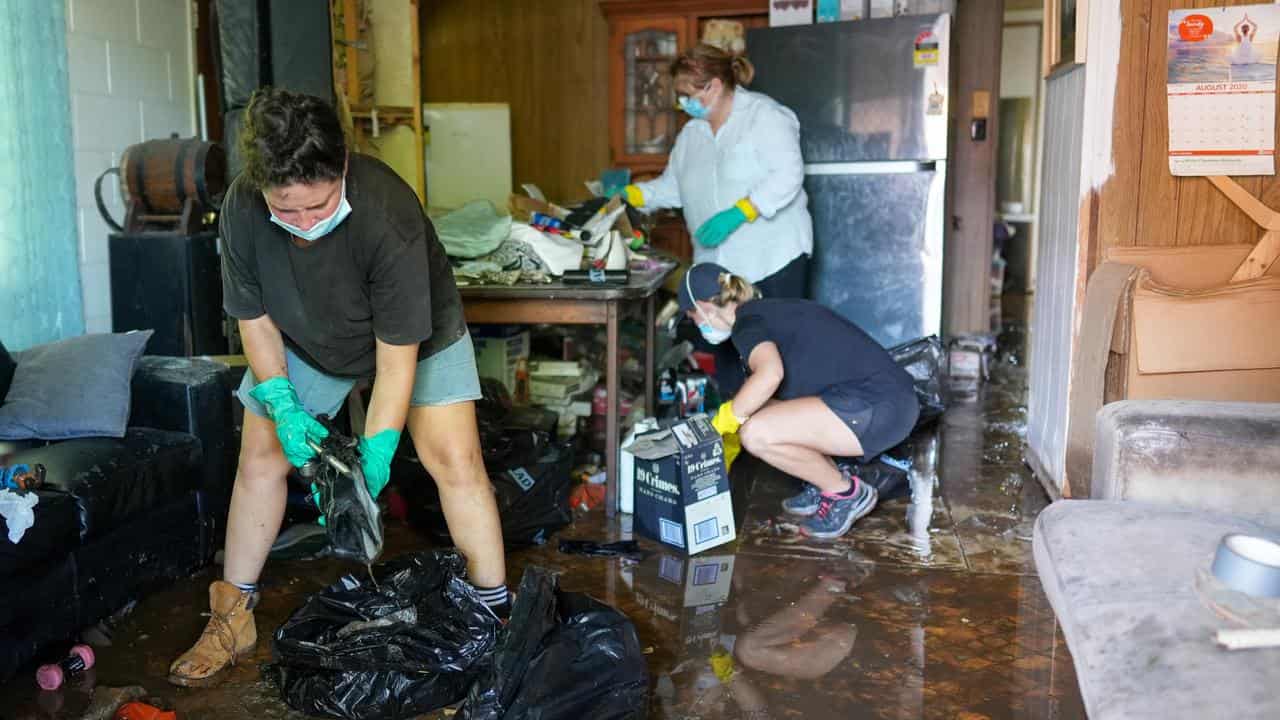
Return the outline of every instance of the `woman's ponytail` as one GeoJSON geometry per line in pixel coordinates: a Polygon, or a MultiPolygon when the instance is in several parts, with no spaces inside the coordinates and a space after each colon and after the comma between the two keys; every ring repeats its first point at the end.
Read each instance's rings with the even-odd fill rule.
{"type": "Polygon", "coordinates": [[[755,73],[755,69],[752,63],[744,55],[735,55],[731,62],[731,68],[737,86],[747,86],[752,82],[755,73]]]}
{"type": "Polygon", "coordinates": [[[683,51],[670,67],[671,77],[687,76],[696,88],[704,87],[713,79],[720,79],[728,89],[748,85],[754,77],[755,71],[754,66],[745,56],[732,54],[718,46],[702,43],[683,51]]]}
{"type": "Polygon", "coordinates": [[[760,297],[759,291],[746,279],[730,273],[721,273],[718,279],[720,287],[720,292],[713,302],[717,305],[723,306],[731,302],[741,304],[760,297]]]}

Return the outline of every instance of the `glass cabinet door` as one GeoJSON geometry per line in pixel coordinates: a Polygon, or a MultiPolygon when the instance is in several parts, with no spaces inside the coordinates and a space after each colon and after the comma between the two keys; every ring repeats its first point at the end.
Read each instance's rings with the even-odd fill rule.
{"type": "Polygon", "coordinates": [[[622,46],[623,58],[623,141],[625,154],[631,156],[664,156],[670,151],[679,128],[673,83],[669,71],[680,50],[680,33],[677,28],[653,27],[666,24],[661,22],[624,34],[622,46]]]}

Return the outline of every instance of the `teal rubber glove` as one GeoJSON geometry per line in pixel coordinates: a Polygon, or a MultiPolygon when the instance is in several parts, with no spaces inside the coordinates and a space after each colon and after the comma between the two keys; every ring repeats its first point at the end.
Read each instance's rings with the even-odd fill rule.
{"type": "MultiPolygon", "coordinates": [[[[385,429],[371,438],[359,438],[357,447],[361,460],[361,466],[370,495],[375,499],[389,482],[391,461],[398,446],[401,432],[391,429],[385,429]]],[[[316,485],[312,483],[310,488],[313,501],[319,508],[321,501],[320,494],[316,485]]],[[[327,526],[327,518],[322,514],[317,523],[321,526],[327,526]]]]}
{"type": "Polygon", "coordinates": [[[736,205],[718,213],[704,223],[695,233],[695,240],[704,247],[711,248],[719,246],[734,232],[748,220],[746,213],[736,205]]]}
{"type": "Polygon", "coordinates": [[[276,424],[276,431],[287,460],[295,467],[302,467],[316,455],[309,443],[319,443],[329,436],[328,430],[304,409],[293,385],[287,377],[275,377],[256,385],[249,393],[251,397],[266,406],[269,418],[276,424]]]}
{"type": "Polygon", "coordinates": [[[392,459],[398,446],[401,432],[393,429],[385,429],[370,437],[361,437],[358,442],[358,449],[361,459],[361,466],[365,476],[366,484],[372,497],[376,498],[389,482],[392,459]]]}

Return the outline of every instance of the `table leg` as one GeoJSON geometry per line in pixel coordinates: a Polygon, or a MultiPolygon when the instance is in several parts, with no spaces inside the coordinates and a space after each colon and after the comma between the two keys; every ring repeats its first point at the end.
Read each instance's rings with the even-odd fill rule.
{"type": "Polygon", "coordinates": [[[645,300],[646,310],[645,315],[646,335],[644,356],[645,388],[645,403],[646,415],[657,417],[654,388],[655,390],[655,296],[651,295],[645,300]]]}
{"type": "Polygon", "coordinates": [[[619,416],[620,398],[619,377],[620,373],[619,360],[620,349],[619,338],[619,307],[617,301],[607,301],[607,323],[606,382],[607,400],[606,423],[606,495],[605,504],[607,517],[612,517],[617,513],[619,496],[618,479],[619,416]]]}

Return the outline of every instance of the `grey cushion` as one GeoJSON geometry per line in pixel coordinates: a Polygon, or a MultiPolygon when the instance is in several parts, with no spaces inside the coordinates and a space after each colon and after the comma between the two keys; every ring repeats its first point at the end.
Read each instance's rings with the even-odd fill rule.
{"type": "Polygon", "coordinates": [[[98,436],[123,437],[127,425],[130,408],[130,384],[134,370],[153,331],[149,330],[119,334],[99,334],[79,336],[18,352],[16,369],[5,403],[0,406],[0,439],[17,440],[35,438],[50,440],[98,436]]]}
{"type": "Polygon", "coordinates": [[[1130,501],[1058,501],[1041,513],[1035,527],[1033,546],[1038,572],[1071,649],[1088,715],[1093,720],[1166,720],[1229,717],[1235,719],[1280,717],[1280,649],[1231,653],[1215,646],[1213,633],[1227,625],[1202,604],[1194,587],[1196,570],[1207,564],[1222,535],[1231,532],[1275,535],[1278,528],[1229,515],[1130,501]]]}

